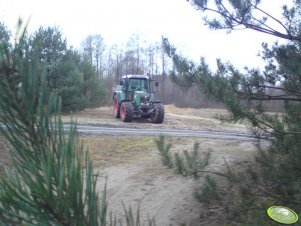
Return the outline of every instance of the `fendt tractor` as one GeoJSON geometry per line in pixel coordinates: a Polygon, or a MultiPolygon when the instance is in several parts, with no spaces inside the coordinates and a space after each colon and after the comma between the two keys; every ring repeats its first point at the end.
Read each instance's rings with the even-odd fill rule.
{"type": "Polygon", "coordinates": [[[113,110],[115,118],[120,118],[124,122],[131,122],[134,116],[135,117],[150,118],[153,123],[162,123],[164,119],[164,108],[163,104],[159,101],[155,100],[155,93],[153,89],[153,82],[155,82],[155,87],[158,87],[158,82],[150,79],[149,76],[143,75],[126,75],[121,78],[119,85],[114,85],[113,104],[113,110]]]}

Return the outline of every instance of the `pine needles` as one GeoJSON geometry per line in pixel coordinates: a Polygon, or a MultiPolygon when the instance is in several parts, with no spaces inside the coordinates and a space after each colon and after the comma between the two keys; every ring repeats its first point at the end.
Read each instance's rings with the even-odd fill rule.
{"type": "Polygon", "coordinates": [[[185,150],[183,153],[177,153],[171,154],[170,150],[172,146],[170,143],[168,144],[165,143],[165,137],[160,135],[159,139],[155,140],[156,145],[161,157],[163,165],[167,166],[174,169],[176,173],[184,176],[191,175],[196,179],[200,176],[199,175],[206,166],[208,166],[211,154],[211,150],[206,151],[208,152],[203,153],[203,157],[202,157],[199,149],[200,147],[198,142],[194,143],[193,150],[191,153],[185,150]]]}
{"type": "Polygon", "coordinates": [[[96,188],[97,176],[94,171],[92,162],[89,157],[88,151],[84,152],[77,135],[76,126],[73,122],[67,134],[60,117],[61,102],[58,96],[54,93],[50,93],[47,86],[45,74],[39,74],[36,64],[39,59],[34,57],[34,53],[30,52],[30,48],[26,48],[25,30],[12,50],[3,44],[0,48],[0,112],[1,132],[11,144],[11,154],[13,169],[6,169],[5,173],[0,182],[0,225],[106,225],[107,204],[105,191],[101,200],[96,188]]]}
{"type": "Polygon", "coordinates": [[[155,140],[156,145],[162,160],[163,165],[167,166],[171,168],[173,167],[172,156],[170,153],[170,149],[172,145],[170,144],[165,144],[165,138],[164,136],[160,136],[158,140],[155,140]]]}

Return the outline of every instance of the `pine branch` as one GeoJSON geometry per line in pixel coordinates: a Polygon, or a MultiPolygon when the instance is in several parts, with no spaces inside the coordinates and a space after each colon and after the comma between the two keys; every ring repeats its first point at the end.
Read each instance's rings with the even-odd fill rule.
{"type": "Polygon", "coordinates": [[[290,34],[290,31],[281,21],[265,11],[260,8],[256,5],[252,5],[251,1],[250,4],[256,9],[270,18],[275,21],[282,27],[283,27],[289,36],[293,36],[290,34]]]}
{"type": "MultiPolygon", "coordinates": [[[[293,41],[301,41],[301,37],[299,36],[294,36],[290,33],[288,28],[284,27],[287,32],[286,34],[278,31],[275,29],[271,28],[265,24],[262,24],[266,27],[263,27],[259,25],[246,22],[244,20],[240,20],[231,14],[228,10],[222,3],[223,2],[219,1],[215,4],[220,5],[222,5],[224,11],[217,9],[201,6],[200,7],[203,11],[207,11],[212,12],[221,16],[224,20],[229,22],[231,25],[229,26],[223,25],[223,27],[218,27],[218,29],[229,29],[233,30],[235,27],[239,26],[243,26],[246,28],[256,31],[274,36],[285,39],[293,41]]],[[[254,8],[260,11],[261,11],[270,18],[276,21],[282,25],[280,26],[284,26],[281,22],[269,14],[261,10],[259,7],[254,8]]]]}
{"type": "MultiPolygon", "coordinates": [[[[44,74],[37,74],[36,66],[40,59],[34,58],[28,59],[24,56],[30,56],[31,49],[16,45],[12,52],[5,52],[0,48],[0,112],[1,132],[10,142],[12,146],[11,151],[13,169],[7,170],[4,179],[0,181],[0,222],[9,223],[8,218],[17,219],[21,224],[78,225],[99,225],[105,223],[107,207],[105,199],[100,207],[96,184],[97,178],[94,174],[92,163],[87,152],[85,158],[83,148],[79,143],[76,128],[73,122],[68,134],[66,134],[60,116],[61,103],[57,95],[49,91],[47,82],[44,74]],[[13,68],[14,73],[4,70],[8,65],[13,68]]],[[[26,40],[22,40],[23,44],[26,45],[26,40]]]]}

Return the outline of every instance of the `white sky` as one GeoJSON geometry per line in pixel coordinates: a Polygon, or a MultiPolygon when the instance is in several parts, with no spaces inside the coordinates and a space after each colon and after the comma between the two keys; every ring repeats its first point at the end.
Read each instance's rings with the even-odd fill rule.
{"type": "MultiPolygon", "coordinates": [[[[204,56],[207,62],[213,65],[216,58],[220,58],[231,61],[235,65],[239,67],[260,65],[261,59],[255,56],[260,52],[262,41],[267,41],[271,42],[276,40],[270,36],[251,31],[237,31],[227,35],[225,31],[210,31],[203,24],[200,13],[195,10],[186,0],[82,0],[74,1],[62,0],[0,0],[0,19],[10,30],[14,29],[18,18],[20,17],[26,20],[31,16],[29,27],[29,31],[33,32],[40,26],[59,26],[67,39],[69,45],[79,48],[81,43],[88,35],[101,34],[108,45],[115,43],[124,43],[128,40],[129,36],[135,32],[141,32],[150,41],[160,41],[162,35],[168,37],[171,43],[178,47],[182,54],[194,60],[198,60],[200,56],[204,56]]],[[[279,8],[279,3],[286,1],[284,0],[273,0],[273,4],[267,5],[269,12],[275,8],[279,8]]]]}

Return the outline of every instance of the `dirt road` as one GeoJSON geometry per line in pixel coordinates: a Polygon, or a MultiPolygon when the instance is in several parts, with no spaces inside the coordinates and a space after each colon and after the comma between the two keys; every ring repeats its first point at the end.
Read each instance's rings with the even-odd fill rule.
{"type": "MultiPolygon", "coordinates": [[[[96,125],[82,124],[78,124],[77,129],[81,134],[86,135],[116,135],[139,136],[157,136],[162,135],[166,136],[189,137],[201,137],[211,139],[235,140],[248,141],[253,140],[256,138],[250,134],[244,133],[221,131],[199,130],[172,129],[162,129],[132,128],[120,127],[104,125],[96,125]]],[[[65,124],[65,128],[68,129],[69,124],[65,124]]]]}

